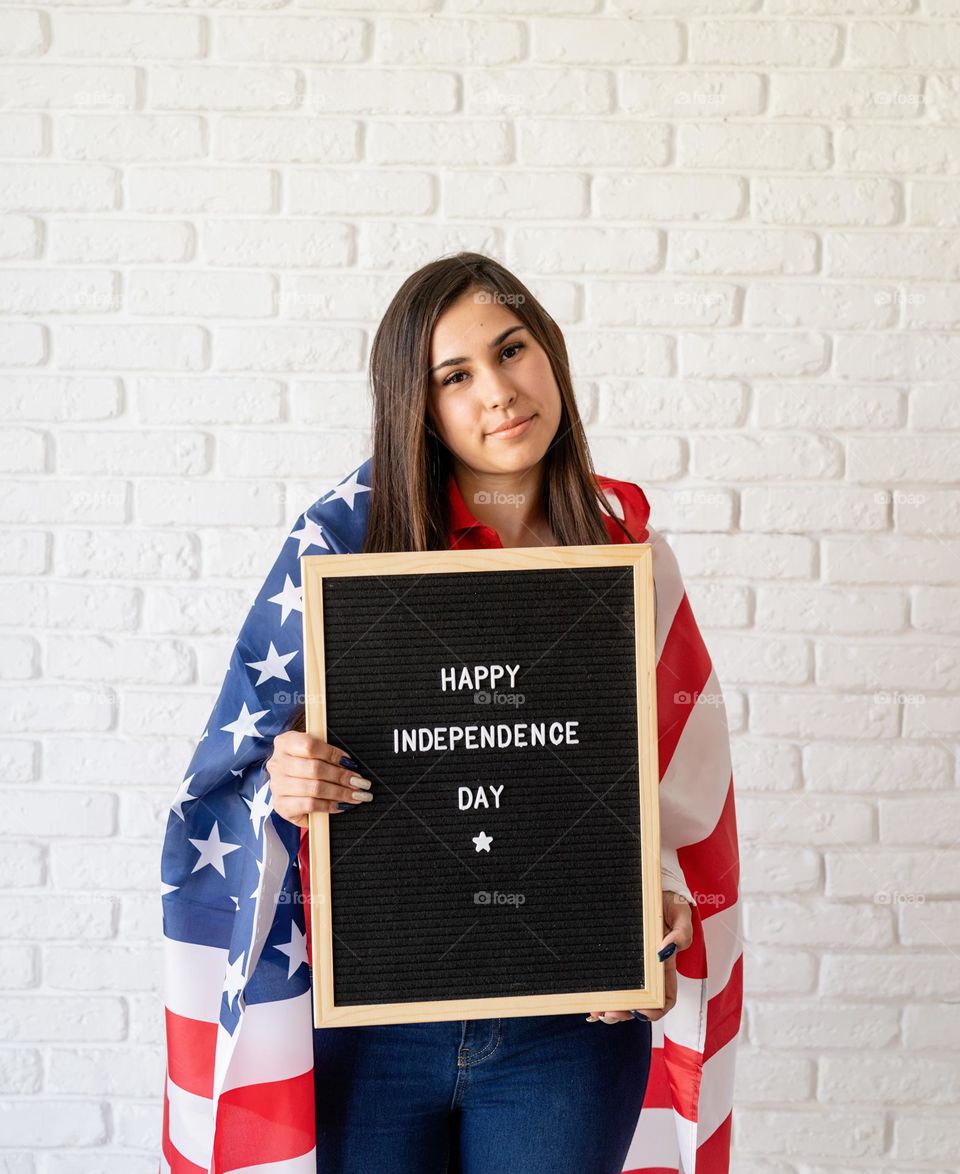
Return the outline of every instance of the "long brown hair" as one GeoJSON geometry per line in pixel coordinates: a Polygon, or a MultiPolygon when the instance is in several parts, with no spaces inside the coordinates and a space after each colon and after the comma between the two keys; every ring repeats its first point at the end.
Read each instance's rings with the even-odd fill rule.
{"type": "Polygon", "coordinates": [[[612,511],[599,486],[575,398],[565,343],[560,328],[520,280],[497,261],[475,252],[461,252],[429,263],[410,275],[395,293],[377,330],[370,356],[370,385],[373,398],[373,450],[371,495],[363,552],[381,552],[447,549],[448,517],[446,485],[453,461],[449,450],[436,433],[427,414],[431,333],[437,320],[454,301],[471,288],[510,307],[547,354],[561,396],[561,420],[544,460],[544,506],[548,523],[559,544],[607,544],[610,539],[602,515],[611,516],[632,542],[637,541],[612,511]]]}

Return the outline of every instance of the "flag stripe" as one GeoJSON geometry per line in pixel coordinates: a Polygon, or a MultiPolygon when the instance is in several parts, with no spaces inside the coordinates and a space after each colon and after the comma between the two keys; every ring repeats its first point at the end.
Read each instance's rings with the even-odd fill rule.
{"type": "Polygon", "coordinates": [[[679,1153],[672,1109],[668,1108],[643,1108],[623,1167],[625,1171],[646,1171],[656,1169],[677,1173],[679,1153]]]}
{"type": "Polygon", "coordinates": [[[239,1034],[223,1087],[227,1090],[255,1083],[275,1082],[298,1077],[313,1070],[313,1021],[310,994],[306,992],[296,997],[272,1002],[250,1003],[245,1008],[244,1031],[239,1034]]]}
{"type": "Polygon", "coordinates": [[[218,1022],[224,975],[227,964],[228,950],[176,939],[166,936],[164,948],[164,1003],[171,1011],[184,1018],[214,1023],[218,1022]]]}
{"type": "Polygon", "coordinates": [[[308,1152],[300,1156],[285,1160],[232,1169],[229,1174],[316,1174],[316,1152],[315,1147],[308,1152]]]}
{"type": "MultiPolygon", "coordinates": [[[[172,1147],[183,1159],[206,1172],[212,1151],[214,1134],[214,1122],[211,1110],[212,1102],[210,1098],[201,1097],[182,1089],[168,1078],[166,1084],[168,1104],[167,1131],[172,1147]]],[[[173,1168],[173,1157],[168,1153],[168,1159],[173,1168]]]]}
{"type": "Polygon", "coordinates": [[[210,1099],[213,1094],[214,1068],[218,1029],[216,1024],[187,1018],[176,1014],[168,1007],[165,1015],[169,1078],[180,1088],[189,1093],[210,1099]]]}
{"type": "Polygon", "coordinates": [[[299,1158],[315,1149],[315,1126],[312,1130],[308,1124],[315,1120],[314,1079],[312,1069],[299,1076],[276,1082],[264,1082],[233,1088],[221,1095],[218,1105],[215,1157],[217,1174],[227,1174],[231,1171],[299,1158]]]}

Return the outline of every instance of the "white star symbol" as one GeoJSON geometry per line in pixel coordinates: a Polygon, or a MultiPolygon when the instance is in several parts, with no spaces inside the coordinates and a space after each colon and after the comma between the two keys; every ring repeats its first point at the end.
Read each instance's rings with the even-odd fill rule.
{"type": "Polygon", "coordinates": [[[266,658],[256,662],[245,662],[247,667],[259,670],[260,675],[254,685],[258,686],[265,681],[273,678],[277,678],[286,681],[291,681],[285,669],[286,664],[297,655],[297,650],[284,654],[279,654],[271,640],[266,658]]]}
{"type": "Polygon", "coordinates": [[[183,822],[184,818],[182,805],[189,801],[194,801],[200,796],[193,796],[189,794],[189,786],[195,775],[189,775],[181,783],[175,798],[171,804],[171,808],[183,822]]]}
{"type": "Polygon", "coordinates": [[[360,485],[357,479],[357,470],[331,491],[329,501],[339,498],[345,501],[351,510],[354,510],[355,498],[359,493],[371,491],[371,487],[360,485]]]}
{"type": "Polygon", "coordinates": [[[285,580],[283,590],[275,596],[270,597],[269,601],[281,605],[281,626],[286,620],[292,610],[303,612],[302,596],[303,588],[295,585],[289,575],[285,575],[285,580]]]}
{"type": "Polygon", "coordinates": [[[178,890],[179,886],[171,885],[161,881],[161,896],[167,895],[167,894],[178,890]]]}
{"type": "Polygon", "coordinates": [[[254,899],[258,897],[262,883],[265,866],[265,861],[259,857],[256,861],[256,863],[258,870],[258,878],[256,887],[254,891],[250,893],[248,899],[254,899]]]}
{"type": "Polygon", "coordinates": [[[260,733],[256,727],[256,722],[270,711],[264,710],[251,714],[244,701],[240,712],[236,719],[221,728],[221,731],[233,733],[233,750],[235,754],[239,748],[244,737],[259,737],[260,733]]]}
{"type": "Polygon", "coordinates": [[[476,852],[485,851],[489,853],[493,838],[488,836],[485,832],[481,831],[478,836],[471,838],[476,846],[476,852]]]}
{"type": "Polygon", "coordinates": [[[289,943],[281,945],[275,945],[275,949],[288,956],[289,961],[288,968],[288,979],[292,978],[301,965],[307,963],[306,944],[306,936],[295,923],[291,923],[291,939],[289,943]]]}
{"type": "Polygon", "coordinates": [[[232,1005],[233,1001],[242,990],[245,984],[245,979],[243,975],[243,963],[245,954],[241,954],[235,961],[229,964],[225,975],[224,992],[227,997],[228,1007],[232,1005]]]}
{"type": "Polygon", "coordinates": [[[269,784],[265,782],[262,787],[255,791],[252,799],[241,796],[250,810],[251,822],[254,826],[255,836],[259,838],[262,823],[273,809],[272,800],[268,795],[269,784]]]}
{"type": "Polygon", "coordinates": [[[298,557],[302,556],[305,550],[313,546],[330,549],[323,537],[323,528],[304,514],[302,529],[293,531],[287,538],[298,540],[298,557]]]}
{"type": "Polygon", "coordinates": [[[191,871],[193,873],[207,865],[212,865],[225,879],[224,859],[228,854],[239,849],[241,845],[221,841],[218,824],[215,820],[208,840],[189,838],[189,842],[199,851],[200,855],[198,860],[191,871]]]}

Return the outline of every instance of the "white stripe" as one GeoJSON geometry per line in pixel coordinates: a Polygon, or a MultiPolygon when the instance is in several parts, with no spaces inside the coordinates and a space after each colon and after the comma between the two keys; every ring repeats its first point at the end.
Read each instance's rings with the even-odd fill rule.
{"type": "Polygon", "coordinates": [[[643,1169],[653,1167],[677,1168],[679,1158],[679,1151],[673,1110],[668,1108],[645,1108],[641,1113],[622,1170],[643,1169]]]}
{"type": "Polygon", "coordinates": [[[247,1004],[241,1023],[235,1033],[236,1041],[222,1091],[247,1085],[263,1083],[299,1076],[313,1067],[313,1019],[310,991],[293,998],[263,1003],[247,1004]]]}
{"type": "Polygon", "coordinates": [[[185,1017],[210,1023],[218,1022],[220,1006],[227,965],[228,951],[222,948],[201,945],[164,938],[164,1003],[172,1012],[185,1017]]]}
{"type": "Polygon", "coordinates": [[[698,1128],[696,1123],[688,1120],[674,1110],[673,1115],[675,1128],[678,1140],[680,1157],[680,1167],[683,1174],[695,1174],[697,1166],[697,1140],[698,1128]]]}
{"type": "Polygon", "coordinates": [[[214,1132],[214,1114],[211,1100],[188,1092],[167,1078],[167,1093],[169,1104],[169,1139],[178,1152],[205,1171],[209,1169],[212,1155],[214,1132]]]}
{"type": "Polygon", "coordinates": [[[737,1038],[733,1037],[726,1045],[711,1056],[704,1065],[698,1105],[699,1141],[700,1146],[716,1131],[730,1113],[732,1106],[732,1093],[734,1084],[737,1047],[737,1038]]]}
{"type": "Polygon", "coordinates": [[[656,601],[656,658],[658,663],[684,594],[684,586],[676,557],[671,547],[659,532],[648,526],[647,540],[651,546],[651,550],[656,601]]]}
{"type": "Polygon", "coordinates": [[[171,1169],[161,1150],[159,1157],[159,1174],[170,1174],[171,1169]]]}
{"type": "Polygon", "coordinates": [[[740,901],[735,901],[731,906],[708,917],[701,919],[708,962],[708,998],[712,998],[727,986],[733,968],[743,951],[740,910],[740,901]]]}
{"type": "MultiPolygon", "coordinates": [[[[264,844],[263,853],[263,867],[257,876],[256,903],[254,915],[253,939],[246,947],[244,962],[246,982],[250,982],[260,958],[264,944],[275,921],[278,898],[289,864],[288,853],[275,828],[271,819],[267,818],[263,823],[264,844]]],[[[217,1035],[214,1075],[213,1095],[216,1099],[224,1089],[261,1081],[259,1077],[235,1079],[231,1075],[234,1055],[244,1035],[247,1007],[243,990],[238,997],[239,1017],[232,1034],[221,1028],[217,1035]]],[[[244,886],[248,883],[248,874],[246,870],[242,874],[244,886]]]]}
{"type": "MultiPolygon", "coordinates": [[[[662,840],[672,848],[699,843],[714,831],[726,801],[732,770],[728,727],[722,700],[692,704],[669,766],[661,779],[659,794],[662,840]]],[[[702,693],[720,698],[719,685],[712,669],[702,693]]]]}
{"type": "Polygon", "coordinates": [[[314,1146],[307,1154],[297,1157],[278,1162],[261,1164],[239,1168],[232,1168],[223,1174],[316,1174],[316,1151],[314,1146]]]}
{"type": "Polygon", "coordinates": [[[689,978],[677,972],[677,998],[675,1004],[662,1019],[664,1036],[672,1042],[702,1055],[704,1048],[707,987],[706,980],[699,978],[689,978]]]}

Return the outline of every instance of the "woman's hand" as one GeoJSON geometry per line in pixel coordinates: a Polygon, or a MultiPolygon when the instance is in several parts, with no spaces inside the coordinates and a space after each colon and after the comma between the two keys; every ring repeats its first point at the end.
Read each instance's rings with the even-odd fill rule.
{"type": "MultiPolygon", "coordinates": [[[[683,896],[671,890],[664,890],[662,894],[664,923],[669,930],[658,947],[658,953],[671,943],[676,943],[676,951],[664,961],[665,1003],[663,1009],[647,1008],[641,1015],[653,1022],[665,1015],[675,1005],[677,992],[676,953],[689,947],[693,940],[692,915],[691,906],[683,896]]],[[[586,1022],[616,1023],[634,1018],[630,1010],[624,1011],[591,1011],[586,1022]]]]}
{"type": "Polygon", "coordinates": [[[314,811],[335,814],[346,808],[337,807],[339,803],[352,807],[372,800],[370,781],[360,776],[357,770],[346,768],[341,762],[351,762],[339,748],[303,731],[289,730],[274,738],[272,755],[266,764],[273,800],[273,810],[283,818],[301,827],[307,827],[309,814],[314,811]]]}

